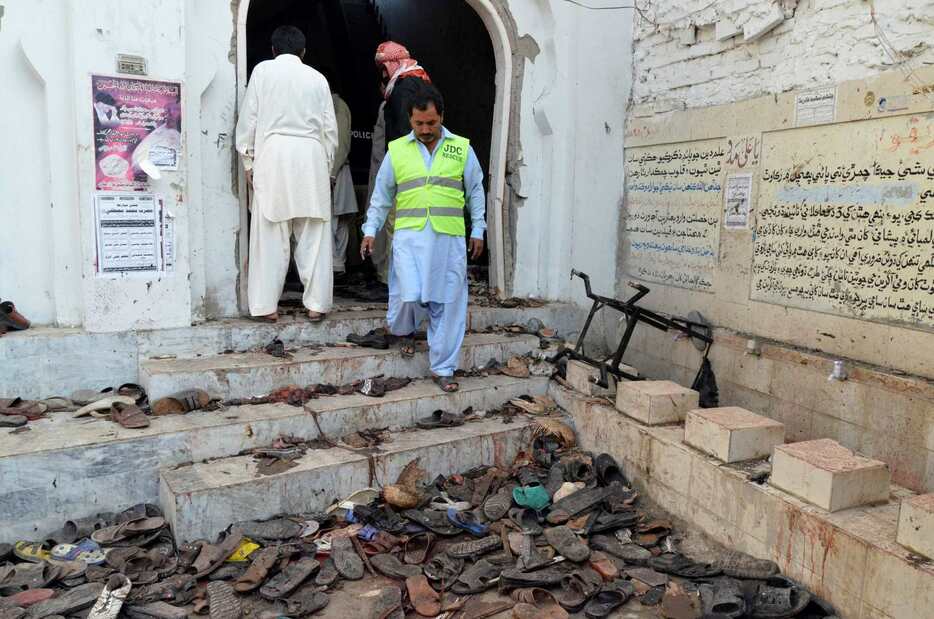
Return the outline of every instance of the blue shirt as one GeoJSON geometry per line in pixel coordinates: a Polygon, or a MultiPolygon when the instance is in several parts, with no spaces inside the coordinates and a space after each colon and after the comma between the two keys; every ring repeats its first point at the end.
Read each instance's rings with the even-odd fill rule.
{"type": "MultiPolygon", "coordinates": [[[[374,189],[370,202],[365,223],[362,227],[364,236],[374,237],[384,224],[396,194],[396,181],[390,155],[388,151],[378,171],[374,184],[374,189]]],[[[471,215],[471,238],[482,239],[486,228],[485,217],[485,196],[483,188],[483,173],[473,148],[469,147],[468,157],[465,165],[464,178],[466,205],[471,215]]],[[[426,169],[430,170],[435,154],[440,152],[442,143],[451,135],[443,126],[441,138],[431,154],[423,143],[417,142],[425,163],[426,169]]],[[[416,141],[414,132],[410,132],[404,139],[416,141]]]]}

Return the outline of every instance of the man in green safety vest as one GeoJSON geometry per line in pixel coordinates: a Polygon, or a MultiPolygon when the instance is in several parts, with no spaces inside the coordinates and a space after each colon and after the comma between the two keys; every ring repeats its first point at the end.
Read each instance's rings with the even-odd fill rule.
{"type": "Polygon", "coordinates": [[[412,132],[391,142],[378,173],[363,229],[362,257],[372,252],[376,234],[383,225],[391,208],[395,208],[395,229],[389,275],[389,299],[387,319],[391,333],[403,337],[403,355],[415,354],[412,337],[421,322],[428,318],[429,362],[434,379],[444,391],[456,391],[459,385],[453,380],[466,327],[467,301],[467,253],[465,207],[471,214],[470,252],[473,258],[480,256],[484,248],[485,206],[482,171],[469,141],[448,131],[443,125],[444,101],[438,89],[426,83],[412,96],[407,105],[412,132]]]}

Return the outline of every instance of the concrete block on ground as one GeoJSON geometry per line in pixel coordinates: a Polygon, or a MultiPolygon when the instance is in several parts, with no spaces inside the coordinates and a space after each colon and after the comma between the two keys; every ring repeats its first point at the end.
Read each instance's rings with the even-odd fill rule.
{"type": "Polygon", "coordinates": [[[647,425],[655,425],[681,422],[689,411],[699,407],[699,393],[671,381],[663,380],[660,381],[629,381],[621,382],[617,385],[616,406],[617,410],[647,425]]]}
{"type": "Polygon", "coordinates": [[[159,500],[178,542],[202,538],[212,539],[234,521],[267,518],[277,514],[321,511],[337,500],[359,489],[393,484],[406,465],[416,458],[431,479],[438,474],[447,475],[482,465],[508,466],[519,450],[529,442],[528,431],[533,422],[517,420],[506,425],[499,418],[452,428],[395,433],[391,441],[379,446],[370,456],[338,447],[310,451],[297,461],[297,466],[279,474],[262,476],[258,474],[255,460],[250,456],[238,456],[163,471],[160,480],[159,500]]]}
{"type": "Polygon", "coordinates": [[[770,481],[772,485],[826,510],[832,512],[857,506],[882,503],[888,500],[891,474],[884,462],[859,456],[830,438],[776,446],[774,456],[770,481]]]}
{"type": "Polygon", "coordinates": [[[903,499],[900,505],[896,541],[911,550],[930,559],[934,559],[934,493],[903,499]]]}
{"type": "Polygon", "coordinates": [[[729,463],[768,457],[775,446],[784,444],[784,427],[782,423],[739,407],[722,407],[688,411],[685,422],[685,442],[690,445],[725,462],[729,463]]]}

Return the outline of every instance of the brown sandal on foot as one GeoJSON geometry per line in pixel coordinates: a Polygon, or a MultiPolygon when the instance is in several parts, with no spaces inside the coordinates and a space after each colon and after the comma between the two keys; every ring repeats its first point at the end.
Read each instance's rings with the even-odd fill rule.
{"type": "Polygon", "coordinates": [[[317,312],[309,310],[308,315],[309,321],[314,322],[322,322],[326,317],[326,313],[317,312]]]}
{"type": "Polygon", "coordinates": [[[452,376],[433,376],[433,381],[440,386],[443,391],[449,393],[455,392],[459,390],[459,384],[454,380],[452,376]]]}

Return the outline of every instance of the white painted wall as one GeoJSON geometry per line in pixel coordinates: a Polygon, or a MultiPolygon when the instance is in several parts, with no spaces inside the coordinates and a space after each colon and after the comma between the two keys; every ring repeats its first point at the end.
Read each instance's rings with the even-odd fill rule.
{"type": "MultiPolygon", "coordinates": [[[[615,277],[616,229],[623,184],[622,135],[631,78],[631,10],[589,10],[564,2],[543,2],[527,0],[509,2],[520,36],[530,35],[542,50],[535,59],[525,60],[520,127],[521,148],[520,195],[525,198],[518,207],[517,244],[514,282],[516,295],[540,295],[548,298],[579,299],[583,293],[579,285],[568,278],[572,267],[590,274],[596,289],[611,292],[615,277]]],[[[591,6],[613,6],[613,2],[591,2],[591,6]]]]}
{"type": "Polygon", "coordinates": [[[666,110],[707,106],[813,86],[869,77],[892,67],[900,60],[906,71],[934,61],[934,4],[928,0],[732,0],[720,3],[706,0],[662,0],[646,3],[646,15],[656,24],[637,19],[634,48],[635,76],[633,90],[635,116],[666,110]],[[777,9],[783,20],[772,30],[752,42],[745,40],[742,28],[752,28],[767,19],[770,11],[777,9]],[[739,29],[740,35],[721,41],[716,40],[717,24],[722,29],[730,21],[739,29]],[[690,45],[679,42],[684,31],[696,26],[696,42],[690,45]]]}
{"type": "MultiPolygon", "coordinates": [[[[237,314],[239,208],[232,138],[236,118],[235,3],[182,0],[147,0],[129,4],[115,0],[0,0],[5,12],[0,23],[0,67],[7,96],[0,98],[0,126],[6,147],[0,153],[0,299],[11,299],[38,324],[83,326],[92,332],[174,327],[237,314]],[[156,279],[101,279],[94,276],[93,164],[90,74],[115,74],[115,55],[122,52],[147,57],[150,78],[183,81],[184,166],[152,183],[152,191],[164,193],[177,220],[177,273],[156,279]]],[[[577,296],[566,275],[572,267],[590,272],[598,286],[607,290],[613,282],[617,212],[622,190],[622,127],[631,71],[629,62],[631,10],[591,11],[563,2],[504,0],[520,35],[531,35],[542,51],[525,62],[519,119],[522,160],[514,293],[562,299],[577,296]]],[[[593,5],[611,5],[608,1],[592,0],[593,5]]]]}

